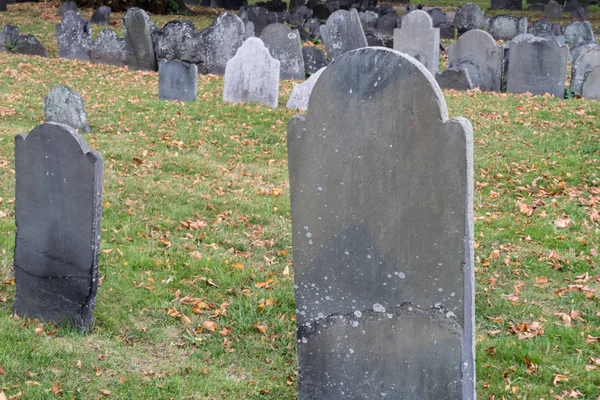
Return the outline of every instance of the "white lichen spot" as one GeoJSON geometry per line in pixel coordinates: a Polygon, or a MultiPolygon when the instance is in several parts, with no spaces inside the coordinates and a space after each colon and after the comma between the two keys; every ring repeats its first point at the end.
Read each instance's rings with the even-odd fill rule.
{"type": "Polygon", "coordinates": [[[354,310],[354,315],[358,318],[360,318],[362,316],[362,312],[358,310],[356,310],[355,312],[354,310]]]}
{"type": "Polygon", "coordinates": [[[323,187],[319,186],[317,188],[318,191],[322,191],[323,189],[323,187]]]}
{"type": "Polygon", "coordinates": [[[377,303],[373,305],[373,311],[380,313],[385,313],[386,311],[385,307],[378,303],[377,303]]]}
{"type": "Polygon", "coordinates": [[[453,292],[449,295],[452,297],[453,297],[457,294],[454,292],[453,292]]]}
{"type": "Polygon", "coordinates": [[[353,349],[349,349],[349,353],[352,354],[354,353],[354,350],[353,349]]]}

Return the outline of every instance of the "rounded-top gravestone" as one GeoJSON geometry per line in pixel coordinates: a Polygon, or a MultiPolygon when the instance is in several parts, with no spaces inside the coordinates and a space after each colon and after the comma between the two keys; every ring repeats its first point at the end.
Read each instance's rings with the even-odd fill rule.
{"type": "Polygon", "coordinates": [[[84,108],[84,103],[80,94],[66,86],[54,86],[44,100],[44,106],[46,122],[53,122],[63,124],[88,133],[90,130],[87,119],[87,115],[84,108]]]}

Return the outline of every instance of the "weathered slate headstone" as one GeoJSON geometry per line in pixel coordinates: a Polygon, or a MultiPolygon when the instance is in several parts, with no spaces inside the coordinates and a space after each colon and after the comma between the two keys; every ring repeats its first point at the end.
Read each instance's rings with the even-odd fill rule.
{"type": "Polygon", "coordinates": [[[53,122],[66,125],[85,132],[89,132],[90,130],[87,120],[87,115],[84,108],[84,103],[80,94],[66,86],[55,86],[50,91],[48,95],[44,99],[45,118],[47,122],[53,122]]]}
{"type": "Polygon", "coordinates": [[[483,23],[484,12],[477,5],[473,3],[466,3],[458,9],[455,15],[453,24],[454,23],[459,33],[459,35],[469,30],[475,29],[479,29],[483,23]]]}
{"type": "Polygon", "coordinates": [[[372,11],[364,11],[366,12],[361,12],[360,11],[359,16],[363,29],[373,28],[376,29],[377,25],[377,21],[379,17],[378,14],[372,11]]]}
{"type": "Polygon", "coordinates": [[[55,32],[58,48],[58,53],[60,58],[75,59],[83,61],[90,61],[90,50],[92,43],[92,32],[90,22],[82,17],[77,11],[69,10],[65,12],[61,23],[55,25],[55,32]]]}
{"type": "Polygon", "coordinates": [[[420,62],[434,75],[438,71],[440,42],[439,29],[432,26],[432,20],[427,12],[420,10],[415,10],[406,15],[403,19],[401,29],[394,29],[394,49],[405,53],[415,58],[420,62]]]}
{"type": "Polygon", "coordinates": [[[544,7],[544,14],[545,18],[550,19],[558,19],[561,17],[562,13],[563,7],[555,1],[554,0],[550,0],[544,7]]]}
{"type": "Polygon", "coordinates": [[[61,18],[62,19],[67,11],[73,11],[77,12],[78,10],[75,2],[71,1],[66,1],[68,2],[64,2],[60,5],[58,13],[61,18]]]}
{"type": "Polygon", "coordinates": [[[110,21],[111,8],[107,6],[102,6],[95,10],[95,11],[92,16],[90,22],[97,25],[105,26],[109,25],[110,21]]]}
{"type": "Polygon", "coordinates": [[[278,19],[277,13],[269,11],[266,8],[255,5],[240,8],[240,18],[245,22],[252,22],[254,25],[255,35],[260,36],[264,28],[269,24],[279,22],[278,19]]]}
{"type": "Polygon", "coordinates": [[[14,310],[16,314],[61,324],[69,324],[88,331],[92,326],[96,292],[98,287],[98,259],[100,244],[100,233],[103,162],[101,153],[90,150],[83,138],[69,126],[46,122],[26,134],[16,136],[15,165],[16,179],[15,218],[17,227],[14,262],[16,292],[14,310]]]}
{"type": "Polygon", "coordinates": [[[340,10],[333,13],[327,20],[326,24],[320,26],[320,31],[326,50],[328,57],[331,61],[343,54],[352,50],[368,46],[368,44],[362,28],[358,14],[355,8],[350,11],[340,10]]]}
{"type": "Polygon", "coordinates": [[[590,43],[580,47],[573,61],[570,87],[571,91],[577,94],[581,94],[583,83],[587,74],[596,67],[600,67],[600,45],[594,43],[590,43]]]}
{"type": "Polygon", "coordinates": [[[261,39],[252,37],[247,39],[237,51],[234,57],[227,62],[224,77],[224,93],[223,98],[225,102],[235,103],[246,102],[255,102],[274,108],[278,105],[279,72],[280,62],[272,57],[261,39]]]}
{"type": "Polygon", "coordinates": [[[554,36],[558,36],[561,35],[561,28],[559,24],[553,23],[546,19],[541,19],[534,22],[530,25],[528,29],[528,33],[532,34],[539,37],[546,38],[554,36]]]}
{"type": "Polygon", "coordinates": [[[447,69],[441,73],[437,72],[435,77],[437,82],[442,89],[448,89],[459,90],[464,91],[473,89],[474,85],[470,77],[469,71],[465,67],[457,70],[451,69],[447,69]]]}
{"type": "Polygon", "coordinates": [[[566,38],[566,42],[573,48],[589,43],[593,43],[595,41],[592,27],[589,21],[576,21],[578,22],[573,22],[563,27],[563,34],[566,38]]]}
{"type": "MultiPolygon", "coordinates": [[[[384,47],[384,37],[381,32],[380,32],[375,29],[371,28],[368,28],[364,30],[365,36],[367,40],[368,45],[372,47],[377,46],[384,47]]],[[[393,38],[392,41],[393,43],[393,38]]]]}
{"type": "Polygon", "coordinates": [[[304,111],[307,110],[309,101],[313,88],[322,72],[324,71],[326,67],[323,67],[309,77],[306,81],[299,84],[295,85],[286,106],[289,109],[296,109],[304,111]]]}
{"type": "Polygon", "coordinates": [[[225,67],[228,61],[232,58],[248,36],[247,27],[239,17],[232,13],[226,12],[218,16],[215,20],[212,25],[203,30],[200,34],[200,46],[199,51],[201,55],[201,62],[199,65],[199,72],[205,74],[212,74],[223,75],[225,71],[225,67]]]}
{"type": "Polygon", "coordinates": [[[293,30],[281,23],[271,24],[264,28],[260,38],[268,49],[272,57],[280,61],[280,78],[285,80],[292,79],[299,81],[303,81],[306,77],[305,72],[301,41],[297,30],[293,30]]]}
{"type": "Polygon", "coordinates": [[[313,46],[306,46],[302,48],[303,57],[305,65],[305,69],[309,74],[313,74],[322,68],[327,66],[328,64],[327,60],[324,53],[319,49],[313,46]]]}
{"type": "Polygon", "coordinates": [[[397,22],[399,17],[395,14],[386,14],[381,16],[377,21],[376,29],[380,32],[385,35],[393,35],[394,31],[398,25],[397,22]]]}
{"type": "Polygon", "coordinates": [[[306,115],[300,115],[289,121],[287,138],[289,162],[299,371],[298,383],[299,399],[474,399],[473,178],[471,124],[464,118],[449,120],[445,100],[437,84],[423,66],[400,52],[379,48],[364,48],[343,55],[324,71],[313,89],[306,115]]]}
{"type": "Polygon", "coordinates": [[[559,98],[564,98],[564,92],[569,51],[568,46],[560,46],[554,39],[530,38],[519,42],[511,42],[510,47],[510,66],[507,77],[507,92],[514,93],[523,93],[542,94],[549,93],[559,98]]]}
{"type": "Polygon", "coordinates": [[[17,38],[14,49],[13,51],[18,54],[33,55],[35,56],[48,57],[48,53],[44,46],[33,35],[27,34],[29,35],[21,35],[17,38]]]}
{"type": "Polygon", "coordinates": [[[308,19],[312,18],[313,14],[312,10],[304,5],[302,5],[293,9],[291,14],[291,24],[297,26],[303,26],[308,19]]]}
{"type": "Polygon", "coordinates": [[[122,66],[126,65],[127,54],[125,40],[118,37],[116,33],[110,29],[106,28],[99,33],[98,38],[94,42],[91,49],[91,57],[94,63],[105,64],[118,66],[122,66]]]}
{"type": "Polygon", "coordinates": [[[0,32],[0,52],[6,51],[7,46],[10,50],[15,45],[18,38],[20,34],[18,27],[10,25],[5,25],[0,32]]]}
{"type": "Polygon", "coordinates": [[[157,29],[144,10],[136,7],[128,9],[122,20],[122,24],[125,35],[126,46],[127,50],[127,64],[129,69],[134,70],[157,70],[157,64],[153,41],[151,36],[153,31],[157,29]]]}
{"type": "Polygon", "coordinates": [[[564,12],[570,13],[574,11],[583,6],[581,3],[576,0],[569,0],[566,4],[564,8],[564,12]]]}
{"type": "Polygon", "coordinates": [[[582,86],[582,98],[589,99],[600,100],[600,67],[595,65],[586,75],[585,81],[582,86]]]}
{"type": "Polygon", "coordinates": [[[175,20],[167,22],[161,29],[154,30],[151,35],[154,46],[154,51],[156,55],[157,59],[172,60],[181,60],[189,63],[202,64],[200,33],[196,32],[194,24],[190,21],[175,20]]]}
{"type": "Polygon", "coordinates": [[[473,84],[482,90],[495,91],[500,91],[501,87],[502,74],[503,50],[501,46],[496,45],[495,41],[489,33],[481,30],[471,30],[462,35],[458,40],[448,48],[448,65],[449,69],[459,70],[463,68],[467,69],[473,84]]]}
{"type": "Polygon", "coordinates": [[[434,8],[432,9],[427,11],[431,17],[432,21],[433,27],[438,27],[443,24],[447,24],[448,22],[448,17],[446,13],[442,10],[439,8],[434,8]]]}
{"type": "Polygon", "coordinates": [[[496,40],[503,40],[505,41],[513,39],[517,35],[521,33],[527,33],[527,18],[520,18],[510,15],[499,15],[488,19],[486,25],[486,31],[496,40]]]}
{"type": "Polygon", "coordinates": [[[583,21],[585,21],[589,20],[589,15],[586,7],[580,7],[571,12],[570,17],[571,19],[575,19],[583,21]]]}
{"type": "Polygon", "coordinates": [[[306,22],[304,26],[308,31],[312,39],[318,38],[322,38],[321,37],[320,27],[323,25],[320,20],[319,20],[315,18],[311,18],[306,22]]]}
{"type": "Polygon", "coordinates": [[[164,100],[191,101],[195,101],[197,97],[198,85],[197,86],[198,72],[196,64],[188,63],[177,60],[159,60],[159,99],[164,100]]]}

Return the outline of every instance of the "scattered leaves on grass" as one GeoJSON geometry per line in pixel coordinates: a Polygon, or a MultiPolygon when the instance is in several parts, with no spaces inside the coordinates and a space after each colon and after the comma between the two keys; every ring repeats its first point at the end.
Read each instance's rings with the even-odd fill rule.
{"type": "Polygon", "coordinates": [[[538,336],[542,336],[544,333],[543,325],[539,322],[535,321],[531,323],[525,323],[517,324],[509,323],[510,329],[512,333],[516,334],[519,340],[532,339],[538,336]]]}

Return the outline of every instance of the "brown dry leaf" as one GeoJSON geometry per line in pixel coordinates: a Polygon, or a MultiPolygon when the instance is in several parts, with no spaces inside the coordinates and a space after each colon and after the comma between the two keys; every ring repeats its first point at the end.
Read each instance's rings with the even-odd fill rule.
{"type": "Polygon", "coordinates": [[[562,229],[566,228],[572,221],[567,215],[564,214],[562,215],[554,221],[554,224],[557,228],[562,229]]]}
{"type": "Polygon", "coordinates": [[[554,315],[560,318],[565,326],[570,327],[572,327],[572,320],[570,316],[568,314],[564,313],[555,313],[554,315]]]}
{"type": "Polygon", "coordinates": [[[586,293],[586,298],[590,298],[593,297],[594,290],[593,290],[586,285],[583,285],[580,284],[576,285],[569,285],[565,288],[561,288],[555,291],[555,293],[561,297],[562,297],[569,292],[573,291],[576,292],[582,292],[586,293]]]}
{"type": "Polygon", "coordinates": [[[99,389],[98,392],[103,395],[105,396],[109,396],[111,393],[111,391],[104,389],[99,389]]]}
{"type": "Polygon", "coordinates": [[[13,400],[20,399],[23,395],[23,394],[20,390],[17,394],[10,396],[9,396],[8,400],[13,400]]]}
{"type": "Polygon", "coordinates": [[[184,315],[181,315],[180,318],[183,323],[187,325],[189,325],[191,323],[191,319],[188,317],[184,315]]]}
{"type": "Polygon", "coordinates": [[[195,314],[203,314],[203,311],[200,310],[205,309],[207,309],[208,305],[205,302],[201,301],[199,302],[193,306],[192,311],[195,314]]]}
{"type": "Polygon", "coordinates": [[[538,276],[540,277],[536,277],[536,284],[539,284],[544,285],[548,283],[548,278],[544,276],[538,276]]]}
{"type": "Polygon", "coordinates": [[[493,250],[490,254],[489,258],[491,259],[495,259],[500,257],[500,251],[496,249],[497,250],[493,250]]]}
{"type": "Polygon", "coordinates": [[[223,336],[228,336],[231,332],[231,328],[226,327],[224,328],[218,333],[222,335],[223,336]]]}
{"type": "Polygon", "coordinates": [[[52,390],[54,395],[58,395],[63,393],[63,390],[61,390],[59,385],[58,383],[54,383],[52,387],[52,390]]]}
{"type": "Polygon", "coordinates": [[[517,201],[516,204],[517,207],[519,207],[521,213],[527,216],[531,216],[533,214],[534,210],[535,209],[531,206],[527,204],[517,201]]]}
{"type": "Polygon", "coordinates": [[[83,364],[82,365],[82,361],[80,360],[78,360],[76,365],[77,367],[77,368],[81,369],[83,364]]]}
{"type": "Polygon", "coordinates": [[[238,262],[236,262],[233,266],[234,269],[236,269],[240,271],[244,269],[244,265],[238,262]]]}
{"type": "Polygon", "coordinates": [[[253,326],[257,331],[258,331],[264,334],[265,333],[267,332],[268,328],[267,326],[261,323],[258,323],[253,326]]]}
{"type": "Polygon", "coordinates": [[[290,275],[289,266],[286,266],[283,271],[283,275],[285,276],[289,276],[290,275]]]}
{"type": "Polygon", "coordinates": [[[201,259],[202,257],[201,253],[198,251],[194,251],[190,253],[190,257],[193,259],[201,259]]]}
{"type": "Polygon", "coordinates": [[[570,379],[564,375],[556,374],[554,377],[553,381],[553,385],[556,386],[557,386],[558,383],[567,381],[570,379]]]}
{"type": "Polygon", "coordinates": [[[533,339],[537,336],[541,336],[544,334],[543,325],[539,322],[535,321],[530,324],[528,323],[523,323],[516,325],[512,323],[508,323],[513,333],[517,334],[519,340],[529,339],[533,339]]]}
{"type": "Polygon", "coordinates": [[[589,345],[590,344],[596,343],[600,341],[600,337],[595,337],[589,335],[586,337],[586,341],[589,345]]]}
{"type": "Polygon", "coordinates": [[[203,326],[203,328],[211,332],[215,332],[218,326],[219,325],[215,322],[206,320],[208,321],[204,321],[203,326]]]}

